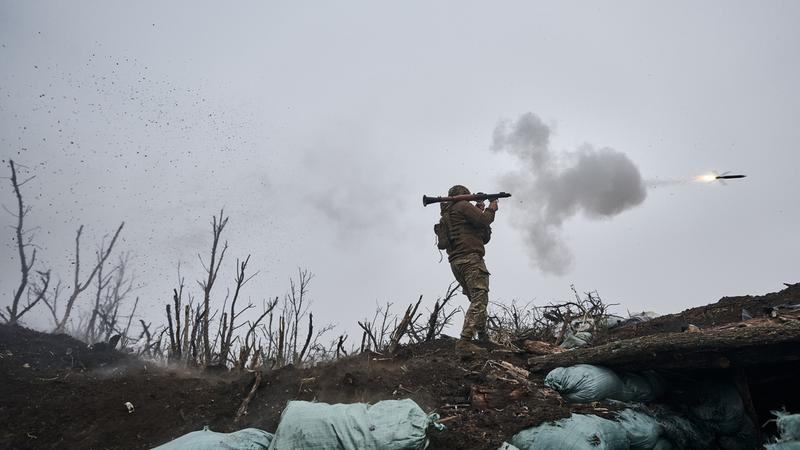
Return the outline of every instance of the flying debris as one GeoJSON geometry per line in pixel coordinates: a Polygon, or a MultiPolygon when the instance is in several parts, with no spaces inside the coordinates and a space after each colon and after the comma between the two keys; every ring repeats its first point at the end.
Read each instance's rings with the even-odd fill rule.
{"type": "Polygon", "coordinates": [[[720,183],[725,184],[724,180],[736,179],[745,178],[747,175],[739,174],[730,174],[730,172],[725,172],[721,174],[717,174],[716,172],[710,172],[712,173],[702,175],[695,177],[695,181],[708,183],[714,181],[720,181],[720,183]]]}

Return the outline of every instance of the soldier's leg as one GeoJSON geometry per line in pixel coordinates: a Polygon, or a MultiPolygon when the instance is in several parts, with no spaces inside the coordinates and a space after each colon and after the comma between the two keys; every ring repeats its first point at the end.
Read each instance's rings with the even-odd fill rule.
{"type": "Polygon", "coordinates": [[[471,301],[470,304],[465,314],[464,322],[460,336],[461,339],[468,340],[472,340],[474,337],[476,332],[474,316],[475,314],[474,310],[475,306],[471,301]]]}
{"type": "Polygon", "coordinates": [[[485,266],[483,259],[476,255],[465,268],[464,272],[464,276],[468,289],[470,301],[470,305],[466,313],[464,330],[461,336],[465,339],[472,339],[477,331],[479,338],[486,336],[487,320],[488,294],[489,290],[489,273],[485,266]]]}
{"type": "Polygon", "coordinates": [[[488,330],[487,331],[488,323],[488,317],[487,313],[488,305],[488,292],[484,291],[480,291],[478,295],[476,295],[477,310],[476,315],[476,329],[479,341],[484,342],[489,341],[488,330]]]}
{"type": "Polygon", "coordinates": [[[462,288],[462,293],[469,298],[468,288],[464,276],[464,260],[455,260],[450,263],[452,272],[456,280],[462,288]]]}
{"type": "Polygon", "coordinates": [[[475,290],[468,309],[466,313],[464,328],[461,335],[462,339],[472,339],[477,332],[479,340],[485,340],[487,315],[486,311],[488,303],[488,293],[484,290],[475,290]]]}
{"type": "MultiPolygon", "coordinates": [[[[462,258],[451,262],[451,268],[456,280],[461,286],[463,294],[469,299],[471,299],[469,290],[469,285],[464,275],[469,265],[469,261],[462,258]]],[[[475,333],[475,329],[470,325],[469,312],[466,313],[460,337],[466,340],[471,340],[475,333]]],[[[471,300],[470,301],[470,309],[471,307],[471,300]]]]}

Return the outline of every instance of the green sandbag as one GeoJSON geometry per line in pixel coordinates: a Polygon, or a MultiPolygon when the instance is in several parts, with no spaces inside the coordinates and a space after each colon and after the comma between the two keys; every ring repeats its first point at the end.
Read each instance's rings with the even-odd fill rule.
{"type": "Polygon", "coordinates": [[[645,412],[628,408],[622,411],[616,413],[617,422],[623,427],[627,435],[632,450],[650,450],[654,449],[660,438],[663,432],[663,428],[655,418],[645,412]]]}
{"type": "Polygon", "coordinates": [[[759,447],[757,443],[758,439],[755,427],[749,417],[745,416],[742,421],[740,428],[736,433],[729,435],[720,435],[717,439],[720,445],[720,447],[726,450],[750,450],[759,447]]]}
{"type": "Polygon", "coordinates": [[[697,403],[689,407],[689,412],[696,420],[706,424],[716,431],[719,435],[728,436],[736,434],[742,429],[746,416],[743,401],[736,386],[732,381],[724,380],[714,380],[705,382],[695,386],[694,393],[697,403]]]}
{"type": "Polygon", "coordinates": [[[778,442],[766,445],[766,450],[800,450],[800,414],[789,414],[784,411],[771,411],[778,418],[776,419],[779,435],[778,442]]]}
{"type": "Polygon", "coordinates": [[[786,442],[781,442],[770,444],[765,445],[765,450],[800,450],[800,441],[788,441],[786,442]]]}
{"type": "Polygon", "coordinates": [[[252,428],[243,429],[236,432],[228,433],[221,433],[210,431],[206,426],[203,430],[188,433],[176,439],[155,448],[152,450],[216,450],[220,449],[233,450],[267,450],[273,438],[273,435],[263,430],[252,428]]]}
{"type": "Polygon", "coordinates": [[[331,404],[300,401],[291,401],[283,411],[276,433],[269,450],[422,450],[428,446],[426,431],[432,420],[412,399],[380,401],[372,406],[364,403],[346,404],[331,404]]]}
{"type": "Polygon", "coordinates": [[[581,364],[569,367],[561,367],[554,369],[547,374],[544,382],[546,386],[559,392],[566,401],[574,403],[588,403],[610,398],[619,400],[623,387],[623,383],[619,376],[612,370],[604,367],[585,364],[581,364]]]}
{"type": "Polygon", "coordinates": [[[714,439],[714,432],[707,426],[701,423],[697,423],[689,420],[681,416],[674,410],[664,405],[652,405],[649,409],[651,414],[657,421],[663,430],[663,438],[667,440],[677,449],[705,450],[712,447],[714,439]]]}
{"type": "Polygon", "coordinates": [[[605,367],[586,364],[580,364],[570,367],[561,367],[554,369],[548,373],[545,379],[545,385],[557,391],[568,401],[574,403],[585,403],[610,399],[628,402],[649,402],[654,400],[664,392],[666,384],[662,377],[653,371],[646,371],[639,373],[633,373],[627,372],[619,375],[614,371],[605,367]]]}
{"type": "Polygon", "coordinates": [[[784,411],[771,411],[777,418],[777,425],[781,440],[788,441],[800,441],[800,414],[789,414],[784,411]]]}
{"type": "Polygon", "coordinates": [[[573,414],[569,418],[547,423],[521,431],[512,437],[510,443],[520,450],[548,449],[571,450],[629,450],[630,444],[625,429],[619,424],[597,416],[573,414]]]}
{"type": "Polygon", "coordinates": [[[587,346],[592,339],[592,335],[590,332],[582,331],[566,337],[560,346],[561,348],[568,349],[578,348],[587,346]]]}
{"type": "Polygon", "coordinates": [[[619,400],[627,402],[649,403],[661,396],[666,389],[666,383],[663,378],[656,372],[651,370],[638,373],[625,372],[619,375],[623,385],[619,400]]]}
{"type": "Polygon", "coordinates": [[[653,450],[674,450],[674,447],[670,441],[666,439],[662,438],[658,440],[653,448],[653,450]]]}

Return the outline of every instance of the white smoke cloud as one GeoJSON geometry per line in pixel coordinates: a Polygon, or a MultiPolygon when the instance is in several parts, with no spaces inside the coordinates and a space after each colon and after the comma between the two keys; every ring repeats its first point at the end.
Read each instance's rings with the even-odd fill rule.
{"type": "Polygon", "coordinates": [[[551,129],[536,114],[529,112],[520,116],[516,121],[502,120],[494,131],[491,149],[495,152],[505,152],[518,158],[521,164],[519,170],[505,175],[504,182],[521,204],[512,214],[512,224],[524,232],[531,254],[532,262],[545,273],[563,275],[572,268],[573,256],[562,235],[562,223],[580,212],[590,219],[608,219],[642,203],[646,197],[646,186],[637,167],[626,154],[608,147],[598,148],[586,144],[574,151],[554,151],[550,144],[551,129]]]}

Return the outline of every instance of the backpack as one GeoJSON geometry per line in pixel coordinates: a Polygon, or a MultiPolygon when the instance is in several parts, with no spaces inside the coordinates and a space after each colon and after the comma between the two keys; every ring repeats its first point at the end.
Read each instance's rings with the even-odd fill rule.
{"type": "Polygon", "coordinates": [[[448,215],[444,213],[441,217],[438,223],[434,224],[434,232],[437,238],[437,248],[440,250],[447,250],[451,245],[449,225],[448,215]]]}
{"type": "MultiPolygon", "coordinates": [[[[450,248],[452,244],[452,240],[450,232],[449,215],[444,213],[437,224],[434,224],[434,232],[437,238],[437,248],[440,250],[446,250],[450,248]]],[[[488,226],[481,231],[481,238],[484,245],[489,243],[492,231],[490,226],[488,226]]]]}

